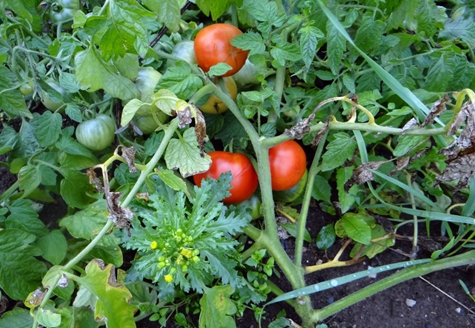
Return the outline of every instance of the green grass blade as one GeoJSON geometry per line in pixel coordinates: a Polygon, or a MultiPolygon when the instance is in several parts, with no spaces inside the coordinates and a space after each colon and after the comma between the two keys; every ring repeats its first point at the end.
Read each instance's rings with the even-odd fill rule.
{"type": "Polygon", "coordinates": [[[319,292],[349,283],[356,280],[366,277],[370,275],[392,270],[409,267],[417,264],[421,264],[425,263],[430,262],[430,259],[422,259],[418,260],[414,260],[396,263],[381,266],[365,270],[352,274],[347,275],[322,282],[302,288],[280,295],[264,305],[269,305],[275,303],[292,299],[302,296],[311,294],[319,292]]]}

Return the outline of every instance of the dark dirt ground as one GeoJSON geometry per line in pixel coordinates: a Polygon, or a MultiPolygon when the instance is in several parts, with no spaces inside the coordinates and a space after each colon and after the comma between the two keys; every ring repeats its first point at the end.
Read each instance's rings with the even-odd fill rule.
{"type": "MultiPolygon", "coordinates": [[[[475,291],[475,267],[459,267],[430,274],[423,277],[425,280],[418,278],[405,282],[381,292],[342,311],[324,321],[330,328],[394,328],[398,327],[419,328],[452,328],[475,327],[475,305],[465,293],[459,283],[459,278],[473,291],[475,291]],[[412,307],[405,304],[408,299],[413,300],[417,303],[412,307]]],[[[411,241],[396,241],[393,250],[388,250],[372,259],[367,259],[352,266],[329,269],[310,274],[307,279],[308,285],[367,269],[369,265],[373,267],[386,264],[409,260],[395,250],[410,251],[411,241]]],[[[390,274],[390,273],[379,274],[376,278],[365,278],[328,290],[312,295],[311,299],[315,308],[321,308],[390,274]]],[[[313,244],[306,244],[304,259],[305,264],[313,265],[319,259],[324,261],[333,257],[341,245],[337,243],[326,252],[319,251],[313,244]]],[[[287,303],[277,303],[266,308],[265,320],[261,323],[263,328],[268,327],[278,313],[285,309],[288,318],[299,324],[299,318],[287,303]]],[[[323,214],[317,206],[312,206],[309,216],[309,232],[314,237],[321,228],[335,219],[323,214]]],[[[44,219],[50,221],[66,215],[66,208],[61,204],[48,204],[40,215],[44,219]]],[[[258,328],[253,312],[247,311],[243,317],[236,320],[239,328],[258,328]]],[[[9,187],[15,180],[4,168],[0,167],[0,193],[9,187]]],[[[159,327],[157,323],[144,319],[136,325],[140,328],[159,327]]],[[[289,290],[289,286],[285,280],[274,281],[285,290],[289,290]]],[[[430,256],[430,252],[426,251],[422,247],[418,257],[423,258],[430,256]]],[[[411,236],[411,227],[407,225],[407,235],[411,236]]],[[[342,259],[350,259],[344,253],[342,259]]],[[[10,302],[8,307],[16,306],[10,302]]],[[[167,327],[176,327],[173,323],[167,327]]],[[[293,251],[290,246],[289,255],[293,251]]],[[[16,304],[22,306],[20,302],[16,304]]]]}

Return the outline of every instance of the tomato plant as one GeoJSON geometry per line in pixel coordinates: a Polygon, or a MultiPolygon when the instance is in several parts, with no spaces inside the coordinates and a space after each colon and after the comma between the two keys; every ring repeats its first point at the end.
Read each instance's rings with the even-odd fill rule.
{"type": "MultiPolygon", "coordinates": [[[[199,107],[201,111],[210,114],[217,114],[222,113],[228,110],[227,106],[217,97],[213,94],[211,94],[208,99],[206,103],[199,107]]],[[[223,81],[227,91],[233,100],[236,99],[237,93],[237,85],[232,77],[223,77],[223,81]]]]}
{"type": "Polygon", "coordinates": [[[230,24],[225,24],[223,23],[210,25],[202,29],[196,36],[194,43],[194,47],[196,59],[198,66],[206,72],[213,66],[219,63],[225,63],[231,66],[230,70],[226,72],[223,76],[229,76],[234,74],[240,70],[244,65],[248,55],[248,51],[242,50],[235,47],[231,44],[231,40],[242,33],[238,28],[230,24]]]}
{"type": "Polygon", "coordinates": [[[272,185],[272,189],[276,191],[284,190],[292,188],[297,184],[304,174],[306,169],[306,155],[302,147],[294,140],[288,140],[269,149],[269,157],[272,185]]]}
{"type": "Polygon", "coordinates": [[[115,124],[112,118],[104,114],[98,114],[95,118],[90,120],[84,121],[77,126],[76,131],[76,138],[78,142],[90,149],[95,151],[99,151],[104,149],[110,146],[114,139],[115,124]]]}
{"type": "Polygon", "coordinates": [[[231,187],[230,191],[231,195],[222,200],[224,203],[233,204],[241,202],[251,197],[257,188],[258,184],[257,175],[251,162],[246,155],[239,153],[233,153],[222,151],[214,151],[207,154],[211,157],[212,162],[208,171],[200,174],[194,175],[193,180],[197,186],[201,186],[201,181],[206,178],[218,179],[220,175],[230,171],[232,175],[231,187]]]}

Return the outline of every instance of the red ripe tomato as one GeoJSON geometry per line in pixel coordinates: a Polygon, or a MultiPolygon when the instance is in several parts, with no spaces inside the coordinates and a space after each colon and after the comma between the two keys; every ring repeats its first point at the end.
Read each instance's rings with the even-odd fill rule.
{"type": "Polygon", "coordinates": [[[257,175],[253,167],[251,162],[244,154],[221,151],[214,151],[207,154],[211,156],[212,163],[208,171],[204,173],[198,174],[193,176],[194,183],[199,187],[201,186],[201,181],[205,178],[209,177],[217,180],[220,175],[230,171],[233,177],[231,183],[230,196],[226,197],[222,202],[229,204],[233,204],[241,202],[251,197],[257,188],[258,184],[258,180],[257,175]]]}
{"type": "Polygon", "coordinates": [[[248,55],[248,51],[239,49],[233,46],[230,41],[236,36],[243,33],[238,28],[230,24],[219,23],[208,26],[199,31],[195,38],[194,45],[195,55],[198,66],[206,72],[213,66],[222,62],[231,66],[233,68],[221,76],[231,76],[240,70],[244,65],[248,55]]]}
{"type": "Polygon", "coordinates": [[[300,145],[295,140],[288,140],[269,149],[269,157],[272,185],[272,190],[278,191],[292,188],[300,181],[306,170],[306,154],[300,145]]]}

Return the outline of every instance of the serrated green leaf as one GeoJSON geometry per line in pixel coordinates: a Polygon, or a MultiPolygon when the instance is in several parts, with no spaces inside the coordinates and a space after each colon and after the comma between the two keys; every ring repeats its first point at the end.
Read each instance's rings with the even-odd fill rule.
{"type": "Polygon", "coordinates": [[[451,83],[451,78],[454,74],[455,68],[455,63],[451,58],[450,54],[442,54],[435,64],[430,68],[427,74],[426,79],[427,83],[425,84],[424,88],[429,91],[442,92],[446,91],[452,87],[451,83]]]}
{"type": "Polygon", "coordinates": [[[67,249],[67,241],[64,235],[58,230],[53,230],[38,240],[37,245],[42,251],[42,257],[54,265],[60,264],[64,259],[66,255],[67,249]]]}
{"type": "MultiPolygon", "coordinates": [[[[98,162],[96,156],[87,148],[78,142],[67,133],[67,131],[63,130],[61,136],[59,140],[55,145],[60,151],[66,154],[77,156],[85,157],[86,158],[95,164],[98,162]]],[[[60,160],[62,157],[60,154],[60,160]]]]}
{"type": "Polygon", "coordinates": [[[0,319],[0,328],[13,328],[11,327],[20,328],[30,328],[33,323],[33,318],[30,314],[28,310],[20,307],[15,307],[10,311],[3,313],[0,319]]]}
{"type": "Polygon", "coordinates": [[[201,80],[198,76],[191,74],[191,69],[189,65],[186,64],[182,65],[178,64],[175,66],[168,68],[159,81],[157,88],[162,89],[167,89],[176,95],[179,99],[188,99],[201,88],[203,84],[201,80]]]}
{"type": "Polygon", "coordinates": [[[82,122],[83,119],[81,110],[78,104],[74,103],[67,103],[66,109],[65,110],[65,114],[72,120],[79,123],[82,122]]]}
{"type": "Polygon", "coordinates": [[[159,21],[163,23],[171,32],[178,32],[181,19],[181,13],[180,11],[186,2],[187,1],[181,0],[155,1],[153,0],[144,0],[143,2],[145,6],[158,15],[159,21]]]}
{"type": "Polygon", "coordinates": [[[393,151],[393,155],[397,157],[400,157],[405,155],[412,150],[427,137],[423,136],[400,136],[397,140],[398,143],[393,151]]]}
{"type": "Polygon", "coordinates": [[[300,38],[299,40],[300,50],[304,62],[307,69],[310,67],[316,54],[316,50],[318,42],[318,40],[323,38],[324,36],[323,32],[317,28],[310,25],[308,25],[303,27],[299,30],[300,38]]]}
{"type": "MultiPolygon", "coordinates": [[[[102,23],[100,27],[96,26],[97,34],[95,34],[95,40],[98,44],[105,61],[122,57],[128,53],[133,53],[137,52],[140,56],[145,56],[148,49],[147,26],[155,19],[155,15],[141,6],[137,1],[131,0],[114,1],[111,5],[106,7],[105,14],[100,21],[102,23]]],[[[90,24],[89,18],[85,25],[90,24]]],[[[166,1],[167,3],[172,1],[166,1]]]]}
{"type": "Polygon", "coordinates": [[[207,171],[211,163],[210,157],[206,154],[202,157],[200,153],[200,149],[196,137],[194,128],[188,128],[183,134],[182,138],[178,139],[171,139],[167,148],[165,155],[165,161],[168,169],[178,169],[183,177],[187,177],[199,173],[207,171]]]}
{"type": "Polygon", "coordinates": [[[327,145],[326,150],[322,157],[322,171],[328,171],[336,168],[342,166],[345,162],[353,157],[356,147],[356,143],[354,139],[345,133],[338,133],[334,135],[334,139],[327,145]]]}
{"type": "Polygon", "coordinates": [[[205,15],[207,16],[211,15],[212,20],[215,21],[225,13],[229,9],[232,4],[236,4],[239,8],[242,4],[242,0],[223,0],[219,1],[211,0],[196,0],[196,4],[205,15]]]}
{"type": "Polygon", "coordinates": [[[345,73],[342,78],[343,85],[345,86],[350,93],[354,93],[356,92],[356,88],[354,78],[349,75],[345,73]]]}
{"type": "Polygon", "coordinates": [[[168,115],[171,115],[172,112],[176,110],[176,105],[178,100],[180,100],[172,91],[165,89],[160,89],[152,96],[152,100],[154,105],[168,115]]]}
{"type": "Polygon", "coordinates": [[[124,286],[119,284],[116,279],[115,268],[111,265],[106,265],[100,260],[95,259],[89,262],[85,269],[86,275],[81,277],[73,276],[75,281],[86,288],[92,294],[96,297],[95,306],[95,317],[96,321],[107,321],[107,328],[135,328],[134,313],[137,308],[129,303],[132,297],[130,291],[124,286]]]}
{"type": "Polygon", "coordinates": [[[256,54],[261,54],[265,53],[266,48],[264,42],[261,35],[255,32],[249,31],[239,35],[235,37],[231,40],[231,44],[237,48],[245,50],[249,50],[249,56],[256,54]]]}
{"type": "Polygon", "coordinates": [[[15,147],[11,154],[12,158],[18,157],[19,158],[28,158],[34,154],[39,149],[39,144],[36,138],[33,126],[27,121],[23,121],[20,129],[18,142],[17,142],[15,147]]]}
{"type": "Polygon", "coordinates": [[[232,328],[237,326],[232,315],[236,314],[237,308],[233,301],[229,298],[234,291],[232,287],[228,285],[229,286],[216,286],[210,289],[206,289],[206,293],[204,293],[200,301],[201,310],[200,312],[199,327],[202,328],[225,327],[232,328]]]}
{"type": "Polygon", "coordinates": [[[285,61],[295,62],[301,59],[301,55],[299,47],[297,45],[290,43],[281,43],[276,45],[269,51],[272,56],[280,66],[285,66],[285,61]]]}
{"type": "Polygon", "coordinates": [[[314,183],[312,187],[312,196],[314,199],[323,201],[327,203],[330,203],[331,195],[331,187],[329,183],[328,184],[328,180],[318,175],[317,174],[314,178],[314,183]]]}
{"type": "Polygon", "coordinates": [[[327,47],[328,55],[327,55],[329,66],[332,72],[335,76],[338,75],[342,66],[342,61],[343,55],[346,49],[346,42],[344,37],[340,34],[335,26],[329,21],[326,26],[327,28],[327,34],[326,38],[327,42],[327,47]]]}
{"type": "Polygon", "coordinates": [[[447,39],[453,41],[459,39],[463,40],[467,42],[472,46],[475,46],[475,22],[471,19],[466,18],[462,15],[455,18],[446,20],[444,29],[439,30],[439,37],[443,39],[447,39]]]}
{"type": "Polygon", "coordinates": [[[334,224],[332,223],[322,227],[320,231],[318,233],[316,239],[316,244],[317,248],[321,250],[325,250],[331,247],[334,243],[336,239],[335,229],[334,228],[334,224]]]}
{"type": "Polygon", "coordinates": [[[29,233],[15,229],[0,230],[0,263],[3,263],[0,267],[0,287],[9,297],[15,300],[22,300],[26,298],[30,291],[35,290],[40,284],[42,276],[46,273],[46,265],[34,257],[42,254],[39,249],[31,245],[35,241],[36,237],[29,233]]]}
{"type": "Polygon", "coordinates": [[[76,72],[76,79],[80,84],[82,89],[91,92],[102,89],[110,95],[116,98],[127,100],[135,98],[138,98],[139,94],[138,90],[134,83],[129,79],[118,74],[118,68],[109,62],[106,62],[95,48],[93,46],[76,54],[75,58],[76,72]]]}
{"type": "Polygon", "coordinates": [[[15,84],[17,84],[17,78],[6,66],[2,65],[0,68],[0,90],[3,90],[0,94],[0,108],[13,117],[23,116],[24,117],[32,118],[32,114],[28,109],[26,105],[25,100],[19,89],[15,88],[15,84]]]}
{"type": "Polygon", "coordinates": [[[368,12],[363,16],[362,23],[356,34],[354,41],[357,46],[363,51],[368,54],[374,54],[378,49],[381,42],[384,30],[386,26],[382,21],[378,20],[374,20],[374,15],[368,12]]]}

